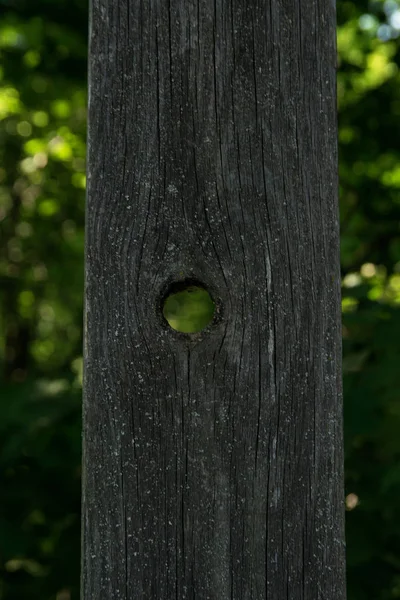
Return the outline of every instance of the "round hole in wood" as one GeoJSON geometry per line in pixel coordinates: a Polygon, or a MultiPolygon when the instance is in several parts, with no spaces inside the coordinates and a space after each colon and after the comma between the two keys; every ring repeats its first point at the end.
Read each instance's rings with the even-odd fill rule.
{"type": "Polygon", "coordinates": [[[164,317],[172,329],[184,333],[196,333],[201,331],[209,325],[213,319],[215,310],[215,304],[211,296],[205,287],[199,282],[192,280],[185,280],[172,284],[165,295],[162,304],[162,311],[164,317]]]}

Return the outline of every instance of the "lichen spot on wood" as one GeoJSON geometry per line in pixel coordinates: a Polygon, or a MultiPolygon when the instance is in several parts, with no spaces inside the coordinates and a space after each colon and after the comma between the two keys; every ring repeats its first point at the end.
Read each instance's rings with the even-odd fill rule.
{"type": "Polygon", "coordinates": [[[163,298],[162,305],[162,312],[165,319],[171,328],[179,332],[186,333],[196,333],[201,331],[209,325],[213,319],[215,311],[215,304],[210,294],[207,290],[204,285],[197,281],[189,279],[171,284],[163,298]]]}

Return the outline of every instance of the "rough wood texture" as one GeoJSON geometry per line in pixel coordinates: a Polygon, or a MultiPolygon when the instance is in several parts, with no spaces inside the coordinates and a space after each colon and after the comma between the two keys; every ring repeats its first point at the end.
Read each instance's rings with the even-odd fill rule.
{"type": "Polygon", "coordinates": [[[86,315],[84,430],[83,564],[82,593],[83,600],[141,599],[146,600],[345,600],[343,524],[340,289],[338,234],[335,63],[335,6],[332,0],[91,0],[86,315]],[[185,277],[203,281],[219,304],[218,317],[209,329],[194,336],[175,333],[163,320],[159,302],[169,282],[185,277]]]}

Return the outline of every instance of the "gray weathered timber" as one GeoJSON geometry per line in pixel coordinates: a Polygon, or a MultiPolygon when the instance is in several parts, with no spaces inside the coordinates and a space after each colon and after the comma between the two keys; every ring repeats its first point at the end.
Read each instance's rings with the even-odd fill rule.
{"type": "Polygon", "coordinates": [[[340,286],[339,277],[335,69],[335,2],[331,0],[91,0],[86,296],[82,600],[345,600],[343,523],[340,286]],[[215,321],[199,335],[175,333],[162,318],[161,300],[170,282],[192,277],[207,286],[218,306],[215,321]]]}

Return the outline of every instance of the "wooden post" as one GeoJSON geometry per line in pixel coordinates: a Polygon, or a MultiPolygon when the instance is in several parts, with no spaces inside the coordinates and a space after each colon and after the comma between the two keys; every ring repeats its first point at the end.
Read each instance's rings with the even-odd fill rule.
{"type": "Polygon", "coordinates": [[[337,190],[335,4],[332,0],[91,0],[87,216],[82,599],[87,600],[345,600],[344,566],[339,239],[337,190]],[[208,289],[217,306],[214,322],[200,334],[182,334],[172,330],[162,316],[162,300],[170,283],[187,279],[199,281],[208,289]]]}

